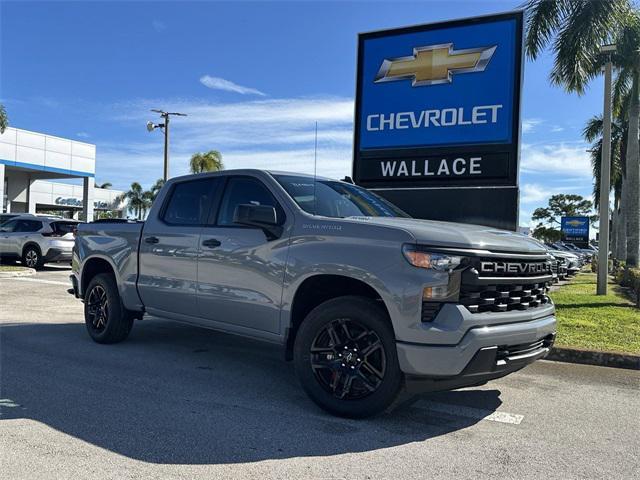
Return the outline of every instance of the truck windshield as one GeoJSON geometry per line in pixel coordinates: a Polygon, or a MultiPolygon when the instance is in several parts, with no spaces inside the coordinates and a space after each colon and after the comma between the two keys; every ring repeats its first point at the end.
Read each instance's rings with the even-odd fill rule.
{"type": "Polygon", "coordinates": [[[317,180],[314,189],[314,180],[308,177],[284,175],[273,175],[279,183],[302,209],[309,213],[322,216],[340,218],[355,216],[386,217],[409,217],[406,213],[386,200],[360,187],[343,182],[322,179],[317,180]]]}

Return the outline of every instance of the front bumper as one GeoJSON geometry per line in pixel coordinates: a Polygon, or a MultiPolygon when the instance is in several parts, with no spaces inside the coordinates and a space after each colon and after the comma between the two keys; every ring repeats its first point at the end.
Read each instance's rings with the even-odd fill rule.
{"type": "Polygon", "coordinates": [[[555,337],[556,327],[556,316],[552,314],[534,320],[470,328],[456,345],[432,344],[428,345],[403,342],[396,343],[400,367],[405,374],[412,376],[427,377],[451,380],[455,377],[470,385],[477,383],[477,379],[484,374],[494,378],[505,375],[547,355],[555,337]],[[508,351],[511,346],[533,345],[543,341],[539,347],[518,358],[499,358],[498,353],[508,351]]]}

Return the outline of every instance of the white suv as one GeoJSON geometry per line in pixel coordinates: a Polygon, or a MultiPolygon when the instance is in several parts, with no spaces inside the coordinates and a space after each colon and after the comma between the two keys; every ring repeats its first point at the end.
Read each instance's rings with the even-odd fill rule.
{"type": "Polygon", "coordinates": [[[72,250],[75,239],[75,231],[78,221],[69,220],[52,217],[44,217],[32,215],[21,215],[4,222],[0,227],[0,259],[19,258],[25,266],[37,269],[41,268],[45,263],[54,262],[70,262],[72,257],[72,250]]]}

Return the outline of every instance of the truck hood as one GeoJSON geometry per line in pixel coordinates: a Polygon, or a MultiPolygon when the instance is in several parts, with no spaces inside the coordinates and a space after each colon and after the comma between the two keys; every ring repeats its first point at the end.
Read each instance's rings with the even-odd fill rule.
{"type": "Polygon", "coordinates": [[[412,234],[418,244],[430,246],[473,249],[482,249],[500,252],[535,253],[546,253],[547,249],[537,241],[524,235],[512,232],[485,226],[408,218],[390,217],[349,217],[349,219],[361,221],[370,224],[392,227],[402,229],[412,234]]]}

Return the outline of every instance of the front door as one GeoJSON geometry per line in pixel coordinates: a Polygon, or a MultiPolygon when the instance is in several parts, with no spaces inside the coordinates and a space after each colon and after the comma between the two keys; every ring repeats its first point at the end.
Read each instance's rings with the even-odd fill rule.
{"type": "Polygon", "coordinates": [[[284,212],[266,185],[255,177],[235,176],[228,179],[217,216],[213,215],[209,226],[202,229],[200,254],[198,264],[198,306],[201,317],[214,321],[233,325],[237,327],[279,334],[279,319],[288,241],[284,236],[278,239],[269,239],[262,229],[234,224],[233,219],[235,208],[242,204],[275,206],[280,220],[284,223],[284,212]]]}
{"type": "Polygon", "coordinates": [[[173,313],[189,316],[197,316],[196,296],[197,274],[197,262],[200,235],[210,211],[216,188],[220,184],[221,178],[208,178],[178,182],[173,185],[157,217],[146,220],[140,245],[138,286],[140,295],[149,313],[173,313]]]}
{"type": "Polygon", "coordinates": [[[17,219],[6,221],[0,229],[0,256],[9,257],[18,254],[12,246],[14,233],[18,223],[17,219]]]}

